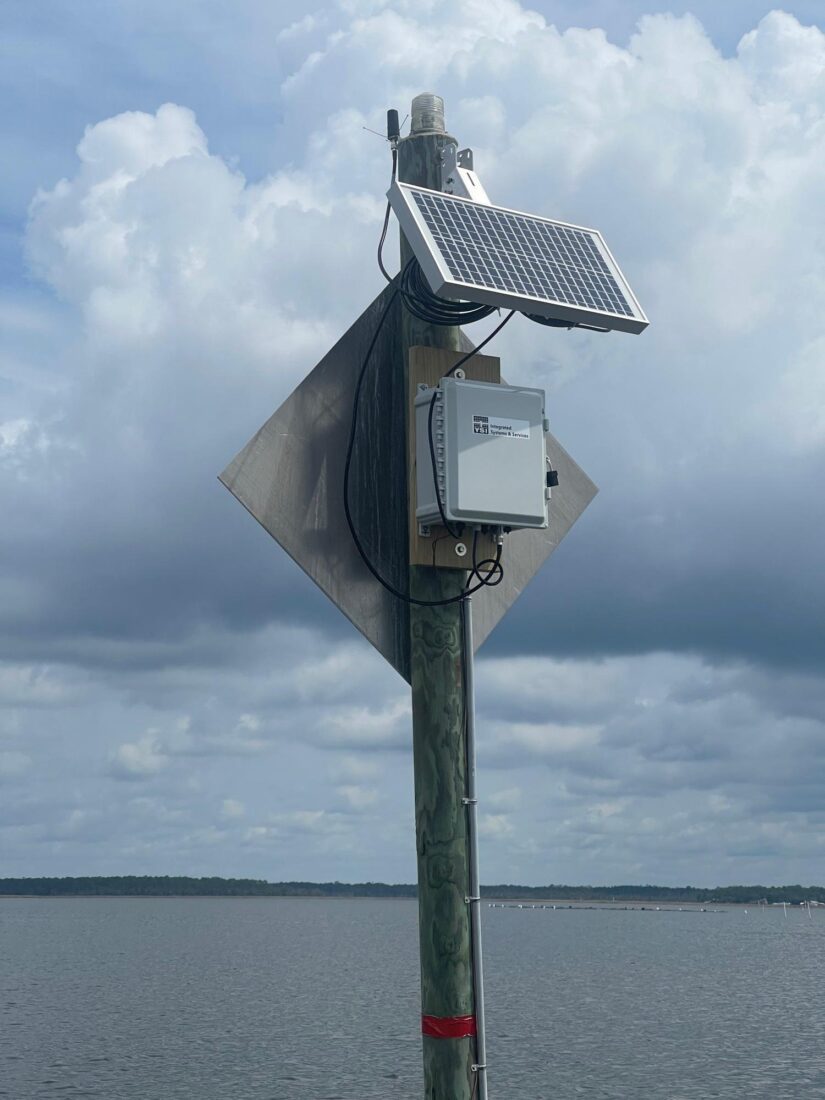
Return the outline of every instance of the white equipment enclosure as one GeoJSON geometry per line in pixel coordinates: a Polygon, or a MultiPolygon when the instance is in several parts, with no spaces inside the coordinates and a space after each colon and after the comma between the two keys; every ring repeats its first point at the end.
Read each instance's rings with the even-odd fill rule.
{"type": "Polygon", "coordinates": [[[416,521],[425,526],[442,522],[438,493],[446,520],[476,528],[547,528],[547,503],[550,494],[545,437],[545,395],[543,390],[444,377],[436,389],[423,388],[415,399],[417,508],[416,521]]]}

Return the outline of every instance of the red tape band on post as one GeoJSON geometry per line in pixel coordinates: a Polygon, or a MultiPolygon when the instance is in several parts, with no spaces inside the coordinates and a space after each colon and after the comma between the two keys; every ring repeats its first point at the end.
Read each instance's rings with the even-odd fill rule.
{"type": "Polygon", "coordinates": [[[476,1035],[476,1017],[471,1015],[464,1016],[440,1017],[429,1015],[422,1015],[422,1034],[427,1037],[441,1039],[453,1039],[474,1036],[476,1035]]]}

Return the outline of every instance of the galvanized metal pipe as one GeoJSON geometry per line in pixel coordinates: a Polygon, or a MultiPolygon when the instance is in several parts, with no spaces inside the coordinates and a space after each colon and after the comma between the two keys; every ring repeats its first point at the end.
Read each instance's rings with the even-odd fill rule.
{"type": "Polygon", "coordinates": [[[487,1100],[486,1042],[481,924],[481,904],[477,812],[476,760],[473,633],[472,628],[472,597],[468,596],[461,601],[465,705],[465,724],[467,767],[467,800],[468,835],[472,965],[476,1024],[476,1050],[479,1100],[487,1100]]]}

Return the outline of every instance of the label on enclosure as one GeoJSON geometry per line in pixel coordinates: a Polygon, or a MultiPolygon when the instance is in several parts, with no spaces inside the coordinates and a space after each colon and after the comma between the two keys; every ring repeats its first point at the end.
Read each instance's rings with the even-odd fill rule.
{"type": "Polygon", "coordinates": [[[497,417],[482,415],[473,415],[473,432],[476,434],[530,440],[530,426],[529,421],[517,419],[505,419],[497,417]]]}

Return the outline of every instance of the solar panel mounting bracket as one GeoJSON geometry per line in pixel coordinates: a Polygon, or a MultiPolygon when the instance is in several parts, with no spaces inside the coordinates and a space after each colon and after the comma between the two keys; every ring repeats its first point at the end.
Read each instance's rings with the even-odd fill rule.
{"type": "Polygon", "coordinates": [[[459,196],[489,206],[491,202],[486,191],[474,170],[472,149],[468,148],[457,150],[457,146],[447,142],[442,151],[442,189],[445,193],[459,196]]]}

